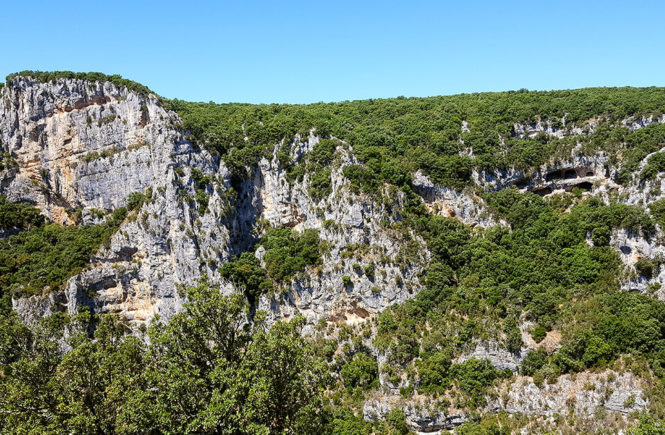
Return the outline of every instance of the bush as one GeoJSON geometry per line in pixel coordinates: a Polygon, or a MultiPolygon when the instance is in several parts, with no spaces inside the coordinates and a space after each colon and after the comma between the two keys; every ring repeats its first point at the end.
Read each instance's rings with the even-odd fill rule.
{"type": "Polygon", "coordinates": [[[637,260],[635,264],[635,268],[639,276],[646,277],[644,278],[650,279],[653,277],[653,273],[656,266],[652,261],[647,258],[642,257],[637,260]]]}
{"type": "Polygon", "coordinates": [[[460,364],[456,364],[451,367],[451,374],[458,384],[461,390],[469,396],[475,405],[481,405],[485,403],[484,394],[487,389],[498,377],[505,375],[493,367],[489,360],[470,359],[465,362],[460,364]]]}
{"type": "Polygon", "coordinates": [[[272,282],[267,279],[265,270],[261,266],[259,261],[251,252],[244,252],[233,261],[226,263],[219,269],[221,276],[231,281],[237,289],[243,291],[252,305],[260,294],[264,293],[272,288],[272,282]]]}
{"type": "Polygon", "coordinates": [[[418,370],[418,375],[422,389],[426,392],[434,392],[439,391],[443,392],[450,385],[449,370],[452,364],[453,354],[450,349],[438,351],[418,362],[417,366],[418,370]]]}
{"type": "Polygon", "coordinates": [[[539,343],[546,337],[547,333],[547,328],[541,325],[538,325],[534,330],[533,334],[532,332],[532,337],[536,343],[539,343]]]}
{"type": "Polygon", "coordinates": [[[532,376],[546,364],[547,360],[547,353],[543,350],[540,349],[536,350],[532,350],[527,353],[521,365],[520,370],[522,374],[528,376],[532,376]]]}
{"type": "Polygon", "coordinates": [[[374,358],[366,354],[356,354],[351,361],[347,362],[342,368],[340,373],[347,389],[351,389],[359,387],[363,389],[375,388],[378,384],[378,363],[374,358]]]}
{"type": "Polygon", "coordinates": [[[8,201],[4,195],[0,195],[0,230],[17,229],[28,229],[44,224],[45,220],[38,208],[26,203],[13,203],[8,201]]]}
{"type": "Polygon", "coordinates": [[[145,193],[135,192],[129,195],[127,199],[127,209],[131,211],[133,210],[137,210],[145,203],[147,199],[145,193]]]}
{"type": "Polygon", "coordinates": [[[401,409],[395,408],[388,413],[386,417],[386,421],[391,430],[390,434],[391,433],[400,434],[405,435],[409,433],[409,429],[406,421],[406,417],[404,412],[401,409]]]}
{"type": "Polygon", "coordinates": [[[266,270],[269,278],[277,282],[283,282],[287,281],[297,272],[304,270],[304,266],[319,264],[321,260],[318,231],[311,229],[304,230],[301,234],[288,228],[274,228],[268,230],[262,238],[259,244],[266,249],[264,259],[266,266],[266,270]]]}
{"type": "Polygon", "coordinates": [[[95,82],[110,82],[119,87],[124,88],[142,95],[147,95],[153,93],[149,88],[139,83],[123,78],[119,75],[107,75],[99,72],[77,73],[69,71],[55,71],[51,72],[33,71],[23,71],[6,76],[6,80],[8,84],[17,76],[26,77],[30,77],[43,83],[50,82],[54,82],[59,78],[70,79],[85,80],[95,82]]]}

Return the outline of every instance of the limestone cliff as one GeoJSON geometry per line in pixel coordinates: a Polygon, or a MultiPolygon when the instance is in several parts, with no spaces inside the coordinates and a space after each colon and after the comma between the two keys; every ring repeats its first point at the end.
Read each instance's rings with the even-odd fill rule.
{"type": "MultiPolygon", "coordinates": [[[[243,250],[254,237],[253,231],[262,220],[276,226],[319,229],[321,239],[330,243],[320,270],[288,284],[281,294],[263,298],[258,305],[277,318],[302,313],[312,323],[324,317],[355,322],[412,296],[418,286],[418,277],[429,257],[423,246],[419,258],[405,258],[401,251],[405,237],[389,227],[403,198],[397,192],[385,192],[387,201],[380,204],[364,195],[351,193],[340,169],[354,159],[349,146],[340,142],[340,162],[332,174],[332,194],[318,202],[308,196],[308,177],[301,182],[289,182],[277,159],[278,143],[272,160],[264,159],[237,191],[231,188],[231,175],[222,162],[189,142],[180,129],[177,115],[164,109],[154,95],[144,96],[104,83],[60,79],[54,83],[42,83],[19,76],[2,89],[2,145],[13,163],[2,174],[2,191],[11,200],[27,201],[37,205],[50,220],[66,224],[74,223],[72,215],[79,212],[84,223],[98,222],[100,213],[125,205],[129,193],[151,191],[151,198],[139,212],[138,219],[124,223],[107,249],[101,249],[84,272],[70,279],[63,294],[14,300],[15,308],[32,320],[64,306],[72,314],[83,304],[98,312],[117,312],[138,323],[148,322],[156,313],[166,318],[178,311],[183,302],[179,288],[197,283],[203,276],[229,293],[235,290],[220,278],[218,265],[243,250]],[[209,201],[205,210],[191,198],[196,194],[192,171],[198,171],[214,180],[204,188],[209,201]],[[354,263],[377,268],[372,280],[354,271],[354,263]],[[357,256],[339,256],[347,246],[366,246],[357,256]],[[353,285],[343,285],[342,276],[353,276],[353,285]]],[[[309,137],[298,138],[293,146],[298,160],[320,139],[312,132],[309,137]]],[[[414,235],[412,243],[423,244],[414,235]]]]}

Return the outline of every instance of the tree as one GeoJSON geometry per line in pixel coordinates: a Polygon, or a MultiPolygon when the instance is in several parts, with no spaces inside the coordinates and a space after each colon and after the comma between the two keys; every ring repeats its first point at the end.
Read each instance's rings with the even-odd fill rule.
{"type": "Polygon", "coordinates": [[[376,386],[378,378],[378,363],[374,358],[364,353],[360,353],[355,355],[352,360],[346,363],[342,368],[340,373],[344,382],[345,387],[348,389],[359,387],[366,389],[376,386]]]}
{"type": "Polygon", "coordinates": [[[248,308],[242,295],[224,296],[217,290],[204,285],[188,290],[189,301],[182,312],[165,324],[156,319],[148,332],[150,345],[130,334],[124,322],[112,316],[92,317],[84,313],[76,320],[60,314],[44,319],[33,332],[13,316],[0,318],[0,430],[5,432],[146,433],[319,433],[327,419],[321,401],[322,390],[328,382],[325,369],[313,360],[313,351],[302,336],[303,320],[298,318],[267,328],[260,313],[250,325],[247,316],[248,308]],[[85,325],[96,325],[94,336],[87,336],[85,325]],[[63,353],[62,346],[68,334],[70,351],[63,353]]]}

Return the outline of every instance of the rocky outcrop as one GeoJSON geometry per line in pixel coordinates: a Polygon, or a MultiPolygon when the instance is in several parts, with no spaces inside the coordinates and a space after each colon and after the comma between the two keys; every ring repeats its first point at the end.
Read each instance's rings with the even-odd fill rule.
{"type": "Polygon", "coordinates": [[[531,414],[541,416],[548,416],[556,414],[566,414],[572,411],[579,415],[592,415],[598,407],[603,407],[608,411],[626,414],[635,411],[643,410],[649,402],[645,397],[639,381],[633,374],[628,372],[621,374],[610,370],[600,373],[591,373],[585,372],[574,375],[561,375],[554,384],[536,385],[530,377],[520,377],[501,386],[498,390],[498,396],[496,400],[489,403],[489,407],[495,407],[509,413],[531,414]]]}
{"type": "Polygon", "coordinates": [[[338,163],[331,174],[332,194],[317,201],[309,195],[309,178],[299,181],[289,180],[276,157],[281,146],[288,146],[296,163],[320,140],[314,131],[290,144],[278,144],[272,159],[264,159],[237,191],[231,189],[231,175],[222,162],[191,144],[181,133],[178,116],[162,107],[155,95],[141,96],[110,84],[67,79],[44,84],[25,77],[16,77],[2,89],[0,120],[2,146],[14,163],[2,173],[1,191],[12,200],[28,201],[38,206],[51,220],[72,225],[79,210],[83,223],[99,223],[100,216],[126,204],[129,193],[148,192],[151,198],[119,228],[108,247],[102,248],[84,271],[69,280],[57,306],[51,303],[52,295],[14,300],[15,310],[32,319],[62,308],[74,313],[83,305],[97,312],[118,312],[137,324],[148,322],[157,314],[166,319],[179,310],[184,301],[181,289],[204,279],[230,293],[236,290],[221,278],[217,268],[229,258],[248,248],[256,237],[253,231],[258,222],[267,221],[273,226],[317,229],[328,247],[323,265],[284,285],[278,294],[261,297],[258,308],[268,310],[270,319],[289,317],[299,312],[312,323],[323,318],[359,323],[391,304],[411,298],[419,287],[418,277],[430,256],[422,241],[412,234],[406,236],[390,227],[399,219],[398,210],[404,199],[401,193],[385,188],[383,203],[350,190],[341,167],[355,162],[351,146],[340,141],[338,163]],[[209,203],[204,208],[193,199],[197,189],[203,188],[209,203]],[[195,170],[212,180],[205,186],[198,186],[192,175],[195,170]],[[419,245],[416,257],[403,252],[408,243],[419,245]],[[374,277],[363,273],[368,266],[374,270],[374,277]],[[352,285],[344,284],[343,276],[351,279],[352,285]]]}
{"type": "MultiPolygon", "coordinates": [[[[639,379],[634,375],[628,372],[621,374],[611,370],[598,373],[579,373],[575,375],[561,375],[554,384],[536,385],[530,377],[518,376],[499,385],[493,394],[488,396],[484,412],[495,413],[501,411],[510,414],[518,414],[526,417],[545,418],[556,415],[566,415],[574,412],[578,416],[592,418],[600,407],[609,412],[623,414],[644,410],[648,404],[639,379]]],[[[363,414],[366,421],[374,421],[382,419],[394,409],[401,409],[406,417],[406,422],[412,430],[424,433],[440,433],[454,428],[473,418],[471,411],[452,407],[429,397],[416,395],[408,398],[390,394],[378,394],[364,403],[363,414]]]]}
{"type": "Polygon", "coordinates": [[[430,213],[456,218],[470,226],[478,226],[484,228],[498,224],[495,220],[485,208],[483,200],[479,197],[470,193],[462,192],[436,185],[425,175],[421,171],[417,171],[413,176],[413,184],[416,190],[422,197],[430,213]]]}
{"type": "MultiPolygon", "coordinates": [[[[297,313],[306,317],[311,323],[322,318],[350,323],[362,322],[391,304],[404,301],[412,297],[420,286],[418,277],[429,260],[429,253],[423,241],[413,234],[407,240],[391,227],[399,218],[397,212],[405,200],[403,193],[386,188],[382,193],[386,201],[380,203],[369,196],[352,192],[348,182],[342,174],[344,165],[357,163],[352,154],[352,148],[340,141],[338,148],[339,163],[331,172],[332,191],[328,197],[317,201],[309,193],[309,174],[301,181],[290,182],[285,172],[280,168],[276,149],[271,161],[262,160],[255,178],[259,217],[274,226],[288,226],[297,230],[316,229],[327,247],[322,264],[317,269],[288,284],[281,294],[262,297],[259,306],[275,318],[289,317],[297,313]],[[409,243],[416,243],[420,248],[418,257],[407,256],[403,251],[409,243]],[[364,273],[367,267],[374,270],[373,276],[364,273]],[[352,281],[350,285],[343,282],[346,276],[352,281]]],[[[312,148],[319,138],[312,135],[301,143],[298,139],[291,146],[294,157],[299,158],[312,148]]]]}
{"type": "Polygon", "coordinates": [[[597,194],[599,190],[618,189],[619,185],[614,182],[617,170],[608,164],[608,156],[601,153],[594,156],[579,155],[575,149],[570,157],[551,164],[545,165],[535,171],[529,173],[513,168],[504,171],[492,172],[483,171],[473,173],[474,182],[488,190],[499,190],[513,186],[522,191],[529,191],[544,196],[554,193],[569,192],[576,188],[597,194]]]}
{"type": "Polygon", "coordinates": [[[526,348],[518,353],[512,353],[497,343],[495,342],[483,342],[477,344],[471,352],[465,353],[456,359],[455,363],[462,363],[471,359],[486,359],[496,368],[500,370],[508,369],[514,372],[518,370],[521,365],[522,360],[528,350],[526,348]]]}
{"type": "MultiPolygon", "coordinates": [[[[0,120],[3,147],[15,164],[3,174],[2,190],[10,199],[33,202],[53,221],[71,224],[76,210],[80,211],[84,223],[96,222],[99,215],[125,205],[129,193],[150,192],[151,200],[113,236],[110,247],[101,249],[86,270],[68,281],[64,295],[68,312],[76,312],[83,304],[98,312],[118,312],[135,322],[148,322],[156,313],[168,318],[183,304],[177,287],[196,283],[208,270],[200,264],[208,258],[206,248],[215,248],[215,258],[220,262],[233,253],[228,249],[229,229],[216,220],[226,205],[222,197],[228,183],[226,169],[218,166],[206,152],[198,150],[185,139],[177,127],[178,117],[161,107],[155,95],[142,96],[106,83],[59,79],[54,83],[38,83],[29,78],[17,77],[2,90],[3,109],[0,120]],[[185,198],[194,193],[191,168],[217,177],[219,184],[208,187],[211,197],[208,215],[198,217],[195,204],[185,198]]],[[[43,300],[35,301],[33,309],[51,310],[43,300]]],[[[16,300],[14,306],[20,314],[24,311],[25,301],[16,300]]]]}
{"type": "Polygon", "coordinates": [[[470,420],[471,416],[462,410],[458,410],[452,408],[444,410],[438,409],[440,406],[429,399],[425,397],[414,397],[406,399],[398,395],[380,396],[366,401],[363,407],[363,416],[366,421],[377,421],[383,419],[394,409],[399,409],[403,411],[406,418],[406,422],[410,429],[414,430],[420,433],[440,433],[445,430],[451,430],[470,420]]]}

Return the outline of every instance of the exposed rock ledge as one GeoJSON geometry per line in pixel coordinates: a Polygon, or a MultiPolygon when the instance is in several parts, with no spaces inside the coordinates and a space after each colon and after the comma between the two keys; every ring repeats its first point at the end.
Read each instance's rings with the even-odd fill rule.
{"type": "MultiPolygon", "coordinates": [[[[495,393],[489,397],[485,411],[493,413],[503,411],[512,414],[521,414],[529,416],[547,417],[557,414],[567,414],[572,411],[581,416],[592,416],[600,406],[609,412],[627,414],[645,409],[648,403],[638,379],[631,373],[627,372],[620,374],[611,370],[598,373],[585,372],[574,375],[561,375],[554,384],[536,385],[531,377],[519,376],[512,380],[506,381],[495,389],[495,393]]],[[[406,399],[398,395],[380,395],[367,401],[363,408],[363,415],[366,421],[374,421],[384,418],[393,408],[401,409],[405,414],[407,423],[412,430],[423,433],[441,433],[441,431],[451,430],[471,419],[469,411],[451,408],[438,409],[437,403],[423,396],[416,396],[406,399]]]]}

